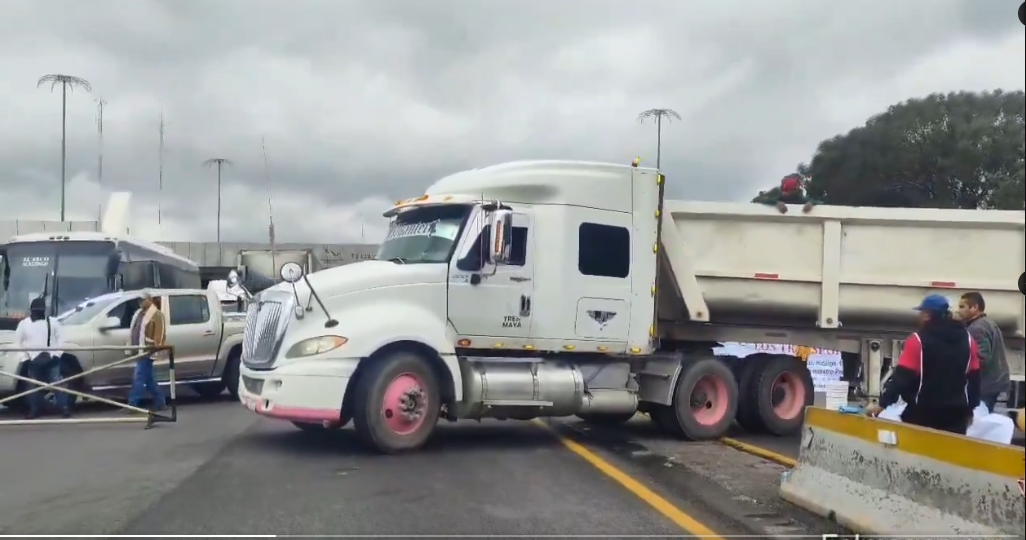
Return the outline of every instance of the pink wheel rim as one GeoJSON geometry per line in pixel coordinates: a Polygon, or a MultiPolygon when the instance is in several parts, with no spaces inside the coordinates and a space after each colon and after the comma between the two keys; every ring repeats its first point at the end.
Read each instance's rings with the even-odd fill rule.
{"type": "Polygon", "coordinates": [[[691,398],[692,414],[698,424],[708,427],[716,425],[723,421],[728,411],[729,395],[726,383],[719,377],[708,375],[698,381],[692,391],[691,398]]]}
{"type": "Polygon", "coordinates": [[[805,386],[796,374],[789,372],[778,374],[771,387],[771,398],[774,411],[779,419],[790,420],[799,416],[804,408],[806,397],[806,391],[805,386]]]}
{"type": "Polygon", "coordinates": [[[381,413],[385,423],[395,434],[402,436],[410,435],[422,426],[425,420],[427,408],[427,396],[422,382],[416,375],[409,373],[404,373],[393,379],[386,388],[382,405],[381,413]]]}

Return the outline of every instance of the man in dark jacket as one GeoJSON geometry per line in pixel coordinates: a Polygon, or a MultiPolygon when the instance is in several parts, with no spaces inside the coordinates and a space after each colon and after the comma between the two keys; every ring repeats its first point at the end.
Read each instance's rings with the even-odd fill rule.
{"type": "Polygon", "coordinates": [[[781,181],[779,188],[780,192],[779,196],[774,196],[767,194],[761,195],[753,200],[755,203],[775,206],[782,214],[788,211],[787,205],[803,205],[803,213],[809,213],[817,202],[808,198],[802,186],[802,179],[800,175],[796,174],[792,174],[784,177],[781,181]]]}
{"type": "Polygon", "coordinates": [[[979,292],[968,292],[961,296],[959,304],[959,319],[964,323],[979,347],[979,355],[981,366],[981,402],[993,413],[1000,395],[1011,390],[1010,371],[1006,356],[1005,347],[1001,330],[993,320],[987,317],[985,310],[986,306],[984,299],[979,292]]]}
{"type": "Polygon", "coordinates": [[[976,343],[963,325],[952,317],[948,300],[941,295],[930,295],[916,308],[920,313],[920,329],[906,340],[904,348],[890,379],[885,386],[878,406],[869,409],[869,415],[877,416],[882,410],[902,400],[908,405],[902,414],[902,422],[964,435],[972,421],[973,411],[980,402],[980,374],[979,353],[976,343]]]}

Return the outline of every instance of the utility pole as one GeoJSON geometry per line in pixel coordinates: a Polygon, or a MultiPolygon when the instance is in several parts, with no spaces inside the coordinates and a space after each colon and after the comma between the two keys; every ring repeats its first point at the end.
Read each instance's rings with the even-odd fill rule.
{"type": "MultiPolygon", "coordinates": [[[[104,149],[103,132],[103,123],[104,109],[107,102],[101,97],[95,100],[97,105],[96,116],[97,138],[98,143],[97,158],[97,180],[102,192],[103,172],[103,153],[104,149]]],[[[102,220],[103,211],[102,202],[99,205],[99,210],[98,214],[102,220]]]]}
{"type": "MultiPolygon", "coordinates": [[[[275,253],[276,233],[273,218],[273,207],[272,203],[273,195],[271,177],[269,173],[269,168],[265,137],[262,137],[261,144],[265,178],[267,184],[268,202],[268,237],[271,253],[270,251],[273,272],[277,273],[281,270],[277,267],[275,253]]],[[[276,275],[271,275],[272,279],[277,279],[276,275]]]]}
{"type": "Polygon", "coordinates": [[[164,113],[161,105],[159,120],[159,138],[158,161],[158,228],[162,230],[162,193],[163,187],[164,165],[165,128],[164,113]]]}

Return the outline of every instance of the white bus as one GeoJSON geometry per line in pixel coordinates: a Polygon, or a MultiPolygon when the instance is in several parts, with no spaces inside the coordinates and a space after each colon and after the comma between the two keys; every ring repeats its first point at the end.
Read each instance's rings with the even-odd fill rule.
{"type": "Polygon", "coordinates": [[[194,262],[161,245],[133,238],[98,232],[60,232],[27,234],[14,237],[0,247],[0,271],[3,279],[0,294],[0,330],[13,330],[18,321],[28,315],[30,301],[38,297],[45,297],[49,314],[56,315],[74,307],[86,299],[121,290],[201,288],[200,269],[194,262]]]}

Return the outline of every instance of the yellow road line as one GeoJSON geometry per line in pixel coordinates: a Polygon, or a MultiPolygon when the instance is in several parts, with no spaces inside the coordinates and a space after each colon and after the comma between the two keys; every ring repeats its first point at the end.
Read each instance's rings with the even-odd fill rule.
{"type": "Polygon", "coordinates": [[[722,438],[718,441],[725,445],[746,453],[777,463],[786,467],[792,468],[796,466],[796,460],[790,457],[750,444],[731,438],[722,438]]]}
{"type": "Polygon", "coordinates": [[[721,536],[656,493],[628,474],[605,460],[575,441],[569,439],[558,433],[550,426],[540,421],[536,421],[537,424],[547,429],[556,436],[566,448],[612,479],[651,507],[659,512],[671,521],[693,536],[703,537],[709,540],[724,540],[721,536]]]}

